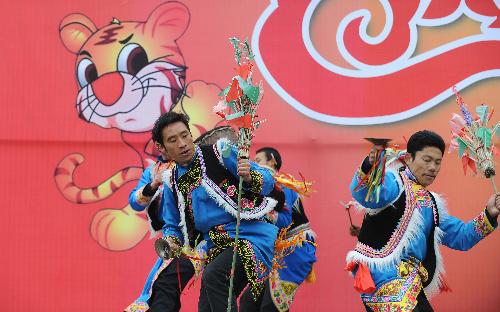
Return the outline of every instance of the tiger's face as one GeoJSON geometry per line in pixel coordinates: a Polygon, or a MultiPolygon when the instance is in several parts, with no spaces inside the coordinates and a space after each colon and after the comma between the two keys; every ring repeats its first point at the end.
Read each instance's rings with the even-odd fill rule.
{"type": "Polygon", "coordinates": [[[75,73],[79,89],[76,104],[76,108],[80,118],[106,128],[114,128],[130,132],[143,132],[151,130],[156,119],[162,114],[171,110],[178,102],[184,92],[185,82],[185,68],[183,58],[176,41],[184,32],[189,22],[189,12],[183,4],[176,2],[162,4],[153,11],[146,22],[121,22],[115,19],[108,25],[98,30],[86,16],[79,14],[71,14],[61,21],[60,34],[66,48],[77,55],[75,73]]]}

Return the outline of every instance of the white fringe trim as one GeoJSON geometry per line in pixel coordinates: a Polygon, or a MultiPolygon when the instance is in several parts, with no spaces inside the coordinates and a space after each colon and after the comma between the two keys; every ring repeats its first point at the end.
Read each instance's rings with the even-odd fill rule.
{"type": "Polygon", "coordinates": [[[225,166],[223,159],[223,146],[231,145],[231,142],[226,138],[220,138],[220,139],[216,141],[215,145],[218,153],[217,154],[219,162],[224,168],[225,166]]]}
{"type": "Polygon", "coordinates": [[[171,181],[172,173],[172,169],[167,169],[163,171],[162,177],[163,185],[166,185],[171,191],[172,189],[172,179],[171,181]]]}
{"type": "Polygon", "coordinates": [[[437,207],[440,221],[444,220],[449,217],[449,213],[448,211],[446,202],[444,198],[440,195],[436,193],[432,192],[431,192],[436,202],[437,207]]]}
{"type": "MultiPolygon", "coordinates": [[[[207,180],[203,179],[201,184],[209,196],[221,207],[230,214],[235,217],[237,216],[237,204],[232,201],[230,202],[218,194],[211,186],[207,184],[207,180]]],[[[241,219],[249,220],[252,219],[257,219],[262,217],[269,212],[274,209],[278,201],[269,197],[264,197],[262,202],[260,206],[264,205],[264,207],[259,211],[249,213],[249,212],[240,211],[240,215],[241,219]]]]}
{"type": "MultiPolygon", "coordinates": [[[[434,236],[434,247],[436,258],[436,269],[432,280],[428,286],[424,290],[426,295],[429,299],[439,293],[442,285],[442,278],[445,274],[444,263],[442,256],[440,252],[440,246],[442,243],[442,239],[446,233],[436,226],[434,236]]],[[[440,224],[444,219],[449,218],[449,214],[447,209],[446,202],[442,196],[436,193],[431,192],[435,200],[439,217],[440,224]]]]}
{"type": "Polygon", "coordinates": [[[184,246],[189,246],[189,237],[188,237],[186,221],[185,216],[185,201],[183,196],[181,192],[176,188],[176,190],[178,201],[178,205],[180,216],[180,221],[179,225],[181,228],[184,242],[183,243],[184,246]]]}
{"type": "Polygon", "coordinates": [[[411,243],[415,239],[420,235],[422,235],[421,230],[423,227],[424,222],[423,217],[417,207],[415,208],[407,228],[396,248],[387,256],[383,258],[370,258],[354,250],[349,252],[346,257],[346,263],[355,262],[360,262],[367,265],[369,268],[373,268],[379,270],[383,270],[398,265],[401,261],[402,254],[411,243]]]}
{"type": "Polygon", "coordinates": [[[434,273],[433,278],[429,285],[425,287],[424,291],[428,299],[430,299],[435,295],[439,293],[442,285],[442,277],[445,274],[444,263],[442,256],[440,252],[439,246],[445,233],[441,229],[436,226],[434,234],[434,247],[436,258],[436,268],[434,273]]]}

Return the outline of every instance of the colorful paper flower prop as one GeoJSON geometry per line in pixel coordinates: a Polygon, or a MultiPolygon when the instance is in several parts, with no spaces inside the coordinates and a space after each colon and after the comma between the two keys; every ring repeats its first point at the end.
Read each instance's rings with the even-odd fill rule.
{"type": "Polygon", "coordinates": [[[254,136],[255,130],[266,120],[256,121],[256,112],[263,95],[262,83],[254,84],[252,78],[252,73],[254,56],[249,45],[248,40],[241,42],[236,38],[231,38],[230,40],[235,50],[235,55],[237,66],[235,69],[236,74],[232,79],[230,84],[218,95],[222,97],[217,105],[213,108],[214,112],[224,119],[230,125],[238,130],[239,137],[238,140],[238,157],[243,158],[248,158],[251,141],[254,136]]]}
{"type": "Polygon", "coordinates": [[[488,123],[491,119],[494,112],[493,108],[490,112],[488,106],[484,104],[477,106],[475,117],[472,114],[454,85],[453,90],[456,96],[456,101],[459,107],[461,115],[453,113],[450,123],[452,135],[449,151],[458,150],[458,155],[461,159],[465,175],[469,167],[475,174],[479,173],[486,178],[490,179],[496,192],[496,186],[494,180],[495,171],[494,156],[497,152],[493,143],[493,138],[495,134],[500,138],[500,123],[495,124],[492,128],[488,127],[488,123]]]}
{"type": "MultiPolygon", "coordinates": [[[[254,137],[255,131],[263,121],[256,121],[256,112],[263,95],[262,83],[255,85],[252,80],[252,73],[254,56],[248,43],[248,39],[243,42],[236,38],[229,38],[235,50],[235,58],[237,63],[236,74],[232,79],[230,85],[220,93],[221,99],[213,109],[215,113],[225,120],[227,123],[238,130],[238,159],[248,159],[252,138],[254,137]]],[[[230,281],[227,312],[231,311],[235,267],[239,236],[240,222],[241,221],[240,214],[242,203],[241,195],[243,186],[243,180],[240,176],[239,182],[238,195],[238,203],[236,221],[237,221],[230,281]]],[[[244,206],[248,206],[248,202],[243,202],[244,206]]],[[[229,152],[226,149],[223,154],[229,152]]]]}

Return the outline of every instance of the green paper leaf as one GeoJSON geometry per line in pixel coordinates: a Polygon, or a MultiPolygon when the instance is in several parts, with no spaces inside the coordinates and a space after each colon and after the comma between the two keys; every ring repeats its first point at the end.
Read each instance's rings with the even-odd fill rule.
{"type": "Polygon", "coordinates": [[[229,39],[233,46],[235,50],[235,55],[237,62],[238,65],[240,65],[241,57],[241,51],[239,47],[239,42],[240,42],[238,38],[234,37],[229,39]]]}
{"type": "Polygon", "coordinates": [[[248,39],[247,37],[244,43],[245,49],[249,59],[251,62],[254,58],[254,56],[249,43],[248,40],[248,39]]]}
{"type": "Polygon", "coordinates": [[[476,136],[484,143],[487,148],[490,148],[491,146],[491,142],[492,134],[488,128],[484,127],[479,127],[476,132],[476,136]]]}
{"type": "Polygon", "coordinates": [[[467,145],[466,144],[462,139],[458,137],[456,140],[457,140],[458,146],[458,154],[459,158],[462,158],[463,155],[467,149],[467,145]]]}
{"type": "Polygon", "coordinates": [[[228,107],[230,107],[234,112],[236,109],[236,102],[234,101],[230,101],[232,102],[226,103],[228,107]]]}
{"type": "Polygon", "coordinates": [[[238,112],[235,112],[237,113],[231,114],[226,116],[226,120],[230,120],[241,117],[244,115],[244,112],[242,111],[238,112]]]}
{"type": "Polygon", "coordinates": [[[253,104],[256,104],[259,97],[260,90],[259,87],[254,86],[248,83],[243,79],[241,77],[237,77],[240,87],[245,95],[248,97],[253,104]]]}
{"type": "Polygon", "coordinates": [[[493,133],[494,131],[497,136],[499,140],[500,138],[500,123],[499,123],[494,127],[493,131],[493,133]]]}
{"type": "Polygon", "coordinates": [[[222,90],[221,91],[218,95],[219,96],[226,96],[228,93],[231,87],[232,86],[229,86],[224,89],[222,90]]]}
{"type": "Polygon", "coordinates": [[[486,105],[480,105],[476,107],[476,112],[480,118],[481,121],[483,125],[485,125],[487,121],[488,110],[488,106],[486,105]]]}

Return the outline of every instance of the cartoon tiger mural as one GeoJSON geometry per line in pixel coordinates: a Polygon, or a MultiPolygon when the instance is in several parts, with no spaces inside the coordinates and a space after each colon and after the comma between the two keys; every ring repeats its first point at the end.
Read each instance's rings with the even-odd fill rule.
{"type": "MultiPolygon", "coordinates": [[[[122,140],[139,154],[142,166],[132,166],[121,170],[107,180],[94,187],[81,188],[74,183],[73,175],[77,167],[83,163],[84,157],[77,153],[68,154],[58,165],[55,171],[56,186],[67,200],[80,204],[94,203],[106,199],[126,183],[139,179],[143,169],[153,162],[158,154],[151,141],[151,130],[155,121],[160,115],[173,109],[188,113],[194,138],[216,125],[218,118],[211,110],[221,89],[215,85],[201,81],[194,81],[186,85],[186,67],[182,53],[176,42],[188,28],[190,17],[189,9],[182,2],[165,2],[155,8],[145,22],[120,21],[114,17],[108,26],[98,29],[88,16],[77,13],[66,16],[60,23],[59,33],[63,44],[70,52],[76,55],[76,78],[79,90],[76,101],[76,110],[79,117],[85,121],[106,129],[121,129],[122,140]]],[[[102,209],[94,215],[89,233],[103,248],[116,251],[130,249],[140,242],[149,230],[148,220],[127,205],[120,209],[102,209]]]]}

